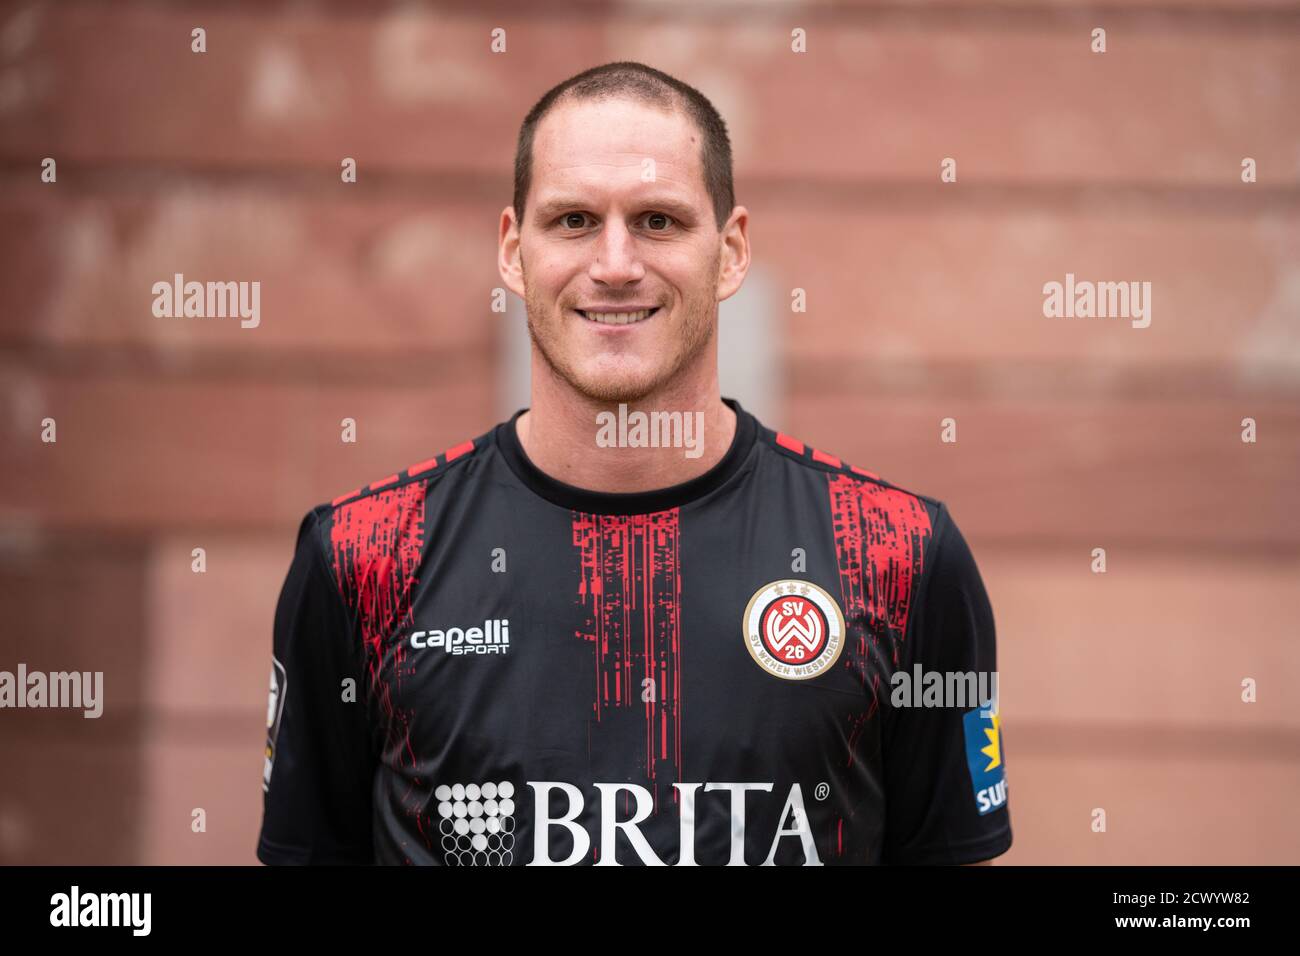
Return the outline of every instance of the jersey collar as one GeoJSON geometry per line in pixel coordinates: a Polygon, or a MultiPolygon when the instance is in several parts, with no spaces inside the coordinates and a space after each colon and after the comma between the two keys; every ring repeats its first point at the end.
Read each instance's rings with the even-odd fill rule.
{"type": "Polygon", "coordinates": [[[721,460],[705,473],[680,484],[643,492],[621,493],[600,492],[581,488],[558,481],[537,468],[527,456],[519,442],[515,426],[518,419],[528,408],[520,408],[508,420],[497,425],[495,432],[496,443],[506,463],[523,484],[544,499],[565,508],[591,514],[646,514],[679,507],[704,496],[722,485],[741,468],[755,444],[758,428],[755,418],[741,407],[739,401],[723,396],[722,400],[736,413],[736,429],[731,444],[721,460]]]}

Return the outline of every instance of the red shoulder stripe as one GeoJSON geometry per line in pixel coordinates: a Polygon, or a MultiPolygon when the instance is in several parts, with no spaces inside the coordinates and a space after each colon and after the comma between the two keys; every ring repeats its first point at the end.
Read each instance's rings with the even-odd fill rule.
{"type": "Polygon", "coordinates": [[[360,494],[363,489],[359,487],[349,492],[339,496],[332,500],[331,504],[336,506],[360,494]]]}
{"type": "Polygon", "coordinates": [[[411,465],[407,470],[407,476],[413,476],[421,472],[436,468],[437,462],[437,456],[411,465]]]}
{"type": "Polygon", "coordinates": [[[446,455],[446,461],[449,462],[470,452],[474,449],[474,444],[472,439],[466,441],[447,450],[446,455]]]}
{"type": "Polygon", "coordinates": [[[804,444],[798,440],[791,437],[783,433],[778,432],[776,435],[776,442],[780,445],[800,455],[804,454],[804,444]]]}

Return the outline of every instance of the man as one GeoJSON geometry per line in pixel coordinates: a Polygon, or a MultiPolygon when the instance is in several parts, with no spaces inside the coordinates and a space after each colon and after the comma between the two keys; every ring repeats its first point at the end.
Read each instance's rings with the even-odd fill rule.
{"type": "Polygon", "coordinates": [[[730,149],[724,123],[698,91],[639,63],[613,63],[575,76],[540,99],[520,129],[514,201],[502,214],[498,265],[506,285],[525,300],[532,347],[531,405],[484,434],[313,509],[305,518],[276,613],[260,860],[269,863],[550,864],[686,864],[975,863],[1005,852],[1011,841],[996,703],[917,708],[908,694],[891,701],[894,674],[994,670],[993,614],[971,553],[946,507],[767,428],[718,389],[717,303],[737,292],[749,267],[748,211],[733,202],[730,149]]]}

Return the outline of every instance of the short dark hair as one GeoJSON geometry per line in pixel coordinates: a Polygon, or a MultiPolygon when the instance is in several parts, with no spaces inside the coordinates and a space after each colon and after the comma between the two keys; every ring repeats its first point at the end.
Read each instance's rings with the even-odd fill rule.
{"type": "Polygon", "coordinates": [[[532,149],[536,128],[542,119],[562,98],[567,101],[626,97],[668,111],[680,109],[689,117],[702,134],[701,154],[704,183],[712,202],[718,229],[722,230],[735,205],[731,148],[725,123],[708,99],[696,89],[663,72],[638,62],[618,61],[591,68],[564,81],[545,93],[529,112],[521,125],[516,151],[513,205],[517,219],[522,223],[526,199],[531,181],[532,149]]]}

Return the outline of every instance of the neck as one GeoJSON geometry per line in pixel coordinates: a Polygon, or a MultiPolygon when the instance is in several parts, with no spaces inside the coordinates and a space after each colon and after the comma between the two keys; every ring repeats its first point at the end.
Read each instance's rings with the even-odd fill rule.
{"type": "Polygon", "coordinates": [[[710,470],[725,456],[736,431],[736,413],[721,400],[715,365],[711,374],[691,381],[674,384],[626,405],[625,414],[662,412],[679,413],[685,427],[687,417],[700,453],[690,458],[685,447],[634,447],[630,445],[603,447],[598,443],[602,422],[615,422],[604,434],[618,436],[619,403],[593,400],[579,393],[553,373],[543,360],[534,355],[530,408],[516,422],[517,436],[529,460],[540,470],[556,480],[582,489],[612,493],[652,491],[686,482],[710,470]],[[702,433],[694,436],[697,421],[702,425],[702,433]]]}

